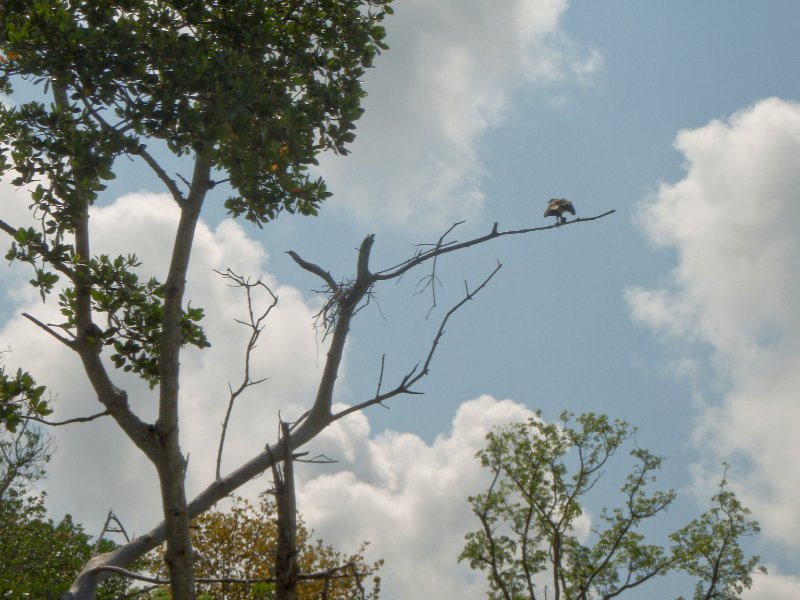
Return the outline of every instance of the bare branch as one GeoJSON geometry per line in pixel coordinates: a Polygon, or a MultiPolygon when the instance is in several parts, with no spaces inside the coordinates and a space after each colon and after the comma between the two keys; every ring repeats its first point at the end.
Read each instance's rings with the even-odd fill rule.
{"type": "Polygon", "coordinates": [[[147,151],[143,144],[136,150],[136,155],[140,156],[156,175],[165,185],[176,203],[181,204],[185,201],[185,197],[178,187],[175,181],[169,177],[163,168],[147,151]]]}
{"type": "Polygon", "coordinates": [[[96,555],[99,551],[101,542],[107,532],[122,533],[127,543],[130,542],[130,538],[121,522],[111,509],[110,509],[101,532],[96,541],[93,552],[96,555]],[[111,525],[112,521],[117,524],[117,528],[112,528],[111,525]]]}
{"type": "Polygon", "coordinates": [[[50,426],[60,426],[75,423],[79,423],[90,422],[102,417],[110,415],[110,411],[108,410],[86,417],[78,417],[60,421],[49,421],[40,417],[32,416],[28,416],[27,419],[50,426]]]}
{"type": "Polygon", "coordinates": [[[516,235],[559,228],[578,223],[591,221],[605,217],[617,211],[610,210],[596,216],[576,218],[570,221],[545,226],[504,231],[498,231],[498,224],[494,223],[491,231],[486,235],[463,242],[441,246],[437,246],[427,251],[418,253],[414,257],[389,268],[374,274],[375,281],[395,279],[414,267],[440,255],[483,243],[490,240],[509,235],[516,235]]]}
{"type": "Polygon", "coordinates": [[[225,279],[231,281],[230,286],[243,288],[246,294],[248,321],[235,320],[250,329],[250,335],[245,352],[243,377],[239,387],[234,391],[229,383],[230,396],[222,427],[218,449],[215,474],[217,479],[221,479],[221,464],[224,444],[232,410],[235,401],[247,388],[262,383],[265,379],[252,380],[250,375],[251,355],[263,330],[263,324],[270,312],[278,304],[278,298],[266,284],[260,278],[254,283],[235,273],[230,268],[223,272],[215,271],[225,279]],[[256,287],[266,291],[271,298],[271,302],[261,314],[256,316],[253,309],[253,291],[256,287]]]}
{"type": "MultiPolygon", "coordinates": [[[[499,261],[494,270],[471,292],[467,289],[463,298],[448,311],[443,318],[420,370],[418,364],[408,372],[394,389],[384,393],[378,393],[371,399],[353,406],[333,415],[333,419],[337,420],[347,415],[375,404],[381,404],[388,399],[401,394],[417,394],[411,388],[423,378],[429,374],[429,369],[438,345],[445,333],[445,327],[451,316],[467,302],[473,299],[489,282],[503,265],[499,261]]],[[[383,363],[382,361],[381,380],[383,375],[383,363]]]]}
{"type": "Polygon", "coordinates": [[[15,228],[4,221],[0,219],[0,230],[6,232],[9,236],[14,237],[17,232],[17,228],[15,228]]]}
{"type": "Polygon", "coordinates": [[[299,266],[305,270],[317,275],[318,276],[323,279],[330,289],[330,290],[334,292],[338,291],[338,286],[330,272],[326,271],[317,265],[303,259],[295,252],[290,250],[286,252],[299,266]]]}
{"type": "Polygon", "coordinates": [[[299,462],[307,464],[334,464],[339,462],[338,460],[329,458],[325,455],[317,455],[309,459],[302,459],[298,458],[302,454],[294,454],[294,462],[299,462]]]}
{"type": "MultiPolygon", "coordinates": [[[[436,296],[436,284],[438,281],[436,274],[437,259],[440,253],[436,252],[434,256],[430,275],[425,276],[418,282],[418,286],[421,286],[420,293],[430,286],[432,295],[432,305],[426,316],[428,318],[437,305],[436,296]]],[[[459,225],[464,223],[464,221],[460,221],[455,223],[442,234],[434,246],[433,251],[439,250],[445,246],[444,239],[459,225]]]]}
{"type": "Polygon", "coordinates": [[[47,333],[55,338],[60,342],[73,350],[77,350],[77,345],[75,340],[67,338],[59,334],[52,329],[51,326],[42,322],[28,313],[23,312],[22,316],[29,320],[47,333]]]}

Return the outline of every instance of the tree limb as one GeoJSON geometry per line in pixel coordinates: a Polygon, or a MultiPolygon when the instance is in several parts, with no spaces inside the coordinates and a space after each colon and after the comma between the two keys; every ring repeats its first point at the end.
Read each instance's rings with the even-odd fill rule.
{"type": "Polygon", "coordinates": [[[299,266],[305,270],[317,275],[318,276],[323,279],[330,289],[330,290],[335,292],[339,289],[337,284],[330,273],[331,272],[326,271],[317,265],[303,259],[295,252],[290,250],[286,252],[299,266]]]}
{"type": "Polygon", "coordinates": [[[90,422],[102,417],[110,415],[110,410],[108,410],[85,417],[77,417],[61,421],[49,421],[40,417],[32,416],[28,416],[27,419],[33,421],[41,423],[50,426],[60,426],[73,423],[77,423],[90,422]]]}
{"type": "Polygon", "coordinates": [[[230,397],[222,426],[217,456],[215,475],[217,479],[221,479],[221,464],[224,445],[227,429],[235,400],[249,387],[253,386],[265,381],[265,379],[251,380],[250,373],[251,355],[256,346],[263,328],[263,323],[271,311],[278,304],[278,298],[266,284],[259,278],[254,284],[229,269],[225,273],[217,272],[224,278],[233,282],[232,286],[245,288],[249,320],[245,322],[237,320],[237,322],[249,328],[251,332],[245,351],[244,365],[244,373],[242,381],[237,389],[233,390],[229,384],[230,397]],[[253,311],[252,290],[257,287],[261,287],[271,296],[272,301],[257,318],[253,311]]]}
{"type": "Polygon", "coordinates": [[[48,325],[42,322],[28,313],[24,312],[21,315],[30,321],[63,344],[73,350],[77,349],[76,341],[65,337],[56,332],[48,325]]]}
{"type": "MultiPolygon", "coordinates": [[[[396,387],[385,393],[377,393],[373,398],[350,407],[334,415],[332,419],[337,420],[347,415],[364,409],[375,404],[381,404],[388,399],[401,394],[419,393],[410,390],[416,383],[429,374],[429,368],[438,345],[445,333],[445,327],[451,316],[467,302],[473,299],[489,282],[501,268],[502,264],[498,263],[494,270],[471,292],[467,289],[464,297],[445,314],[434,337],[421,369],[419,369],[419,364],[410,370],[396,387]]],[[[382,379],[383,367],[382,363],[381,374],[382,379]]]]}
{"type": "Polygon", "coordinates": [[[419,253],[414,257],[387,269],[377,272],[374,276],[376,281],[396,278],[414,267],[440,255],[459,250],[505,236],[523,234],[559,228],[569,225],[596,220],[607,216],[617,211],[610,210],[592,217],[583,217],[574,219],[565,223],[558,223],[547,226],[536,227],[504,231],[498,231],[498,223],[494,223],[490,233],[464,242],[441,246],[437,246],[427,251],[419,253]]]}

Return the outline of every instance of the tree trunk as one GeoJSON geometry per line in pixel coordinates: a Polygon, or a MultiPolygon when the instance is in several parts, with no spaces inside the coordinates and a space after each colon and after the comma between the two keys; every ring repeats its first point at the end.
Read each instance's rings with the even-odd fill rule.
{"type": "Polygon", "coordinates": [[[185,489],[185,476],[186,462],[180,453],[177,442],[177,431],[167,437],[176,440],[167,445],[166,453],[158,468],[166,530],[167,546],[165,561],[168,569],[173,600],[195,600],[194,564],[190,527],[191,520],[188,513],[185,489]]]}
{"type": "Polygon", "coordinates": [[[276,593],[275,600],[296,600],[299,569],[297,558],[296,537],[296,513],[297,515],[293,470],[293,458],[291,449],[289,445],[289,426],[281,421],[281,443],[284,453],[282,477],[275,465],[273,466],[278,524],[278,536],[275,561],[276,593]]]}

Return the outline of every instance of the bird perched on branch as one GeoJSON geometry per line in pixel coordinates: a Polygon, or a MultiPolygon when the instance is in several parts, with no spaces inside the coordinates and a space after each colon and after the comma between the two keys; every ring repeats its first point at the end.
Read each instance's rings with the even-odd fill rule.
{"type": "Polygon", "coordinates": [[[564,213],[568,212],[575,216],[575,210],[571,201],[563,198],[555,198],[549,200],[547,207],[544,213],[543,217],[554,216],[557,218],[557,224],[566,223],[566,217],[563,217],[564,213]]]}

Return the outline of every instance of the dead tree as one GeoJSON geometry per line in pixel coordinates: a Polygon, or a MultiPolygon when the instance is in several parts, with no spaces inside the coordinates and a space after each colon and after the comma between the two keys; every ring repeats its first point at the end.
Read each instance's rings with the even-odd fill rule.
{"type": "MultiPolygon", "coordinates": [[[[503,237],[556,229],[556,225],[500,231],[496,222],[487,234],[461,242],[446,241],[454,226],[434,244],[420,247],[413,256],[393,266],[373,271],[370,267],[370,255],[375,240],[374,235],[366,236],[359,247],[354,276],[338,280],[325,268],[303,258],[295,251],[287,252],[296,264],[322,281],[327,298],[320,313],[320,323],[330,341],[316,395],[310,407],[279,440],[226,475],[217,475],[188,505],[189,519],[198,516],[245,483],[287,458],[293,452],[311,441],[328,426],[347,415],[400,396],[419,393],[417,386],[430,372],[433,357],[444,335],[446,326],[453,315],[483,289],[502,267],[500,263],[473,287],[466,283],[462,298],[446,311],[425,355],[397,381],[387,389],[384,385],[382,368],[378,378],[379,384],[374,395],[342,410],[334,411],[332,406],[334,387],[339,373],[352,320],[363,305],[375,292],[375,287],[385,281],[396,281],[411,270],[427,265],[432,267],[427,281],[434,282],[437,259],[441,256],[503,237]]],[[[124,567],[165,541],[167,534],[163,521],[150,531],[134,539],[112,552],[92,558],[62,597],[71,600],[91,599],[99,582],[115,573],[128,574],[124,567]]],[[[611,210],[595,216],[575,219],[560,228],[606,217],[615,211],[611,210]]]]}

